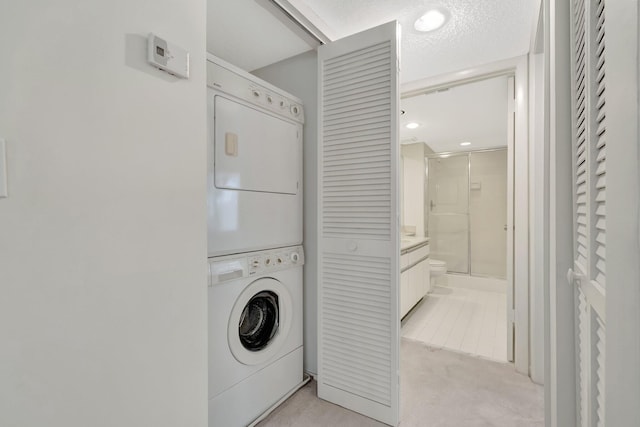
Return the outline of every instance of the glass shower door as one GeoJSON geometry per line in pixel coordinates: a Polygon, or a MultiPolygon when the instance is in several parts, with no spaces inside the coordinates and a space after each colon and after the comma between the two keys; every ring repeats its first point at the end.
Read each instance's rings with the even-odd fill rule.
{"type": "Polygon", "coordinates": [[[429,200],[428,204],[429,220],[428,232],[430,239],[431,258],[446,261],[448,272],[462,273],[469,274],[469,159],[468,154],[462,155],[445,155],[435,158],[429,158],[428,173],[428,186],[429,200]]]}
{"type": "Polygon", "coordinates": [[[472,275],[506,279],[507,242],[507,150],[497,150],[470,154],[470,237],[471,271],[472,275]]]}

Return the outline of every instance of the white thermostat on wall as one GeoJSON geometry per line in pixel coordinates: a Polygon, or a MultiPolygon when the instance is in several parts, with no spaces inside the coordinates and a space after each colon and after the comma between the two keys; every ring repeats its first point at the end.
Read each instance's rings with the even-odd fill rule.
{"type": "Polygon", "coordinates": [[[148,38],[148,62],[152,65],[166,72],[175,76],[187,79],[189,78],[189,53],[185,50],[179,47],[169,43],[165,40],[151,33],[148,38]]]}

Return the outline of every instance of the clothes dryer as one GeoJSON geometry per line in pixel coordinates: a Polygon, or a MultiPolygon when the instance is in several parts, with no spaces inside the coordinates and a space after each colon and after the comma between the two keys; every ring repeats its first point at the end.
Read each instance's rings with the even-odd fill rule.
{"type": "Polygon", "coordinates": [[[304,114],[301,100],[209,54],[207,65],[208,102],[208,257],[302,244],[302,129],[304,114]]]}
{"type": "Polygon", "coordinates": [[[209,427],[230,427],[248,425],[282,398],[301,384],[303,380],[303,352],[302,309],[303,303],[302,270],[304,259],[302,246],[297,246],[267,251],[255,252],[212,258],[209,263],[210,273],[210,286],[208,294],[209,348],[209,427]]]}

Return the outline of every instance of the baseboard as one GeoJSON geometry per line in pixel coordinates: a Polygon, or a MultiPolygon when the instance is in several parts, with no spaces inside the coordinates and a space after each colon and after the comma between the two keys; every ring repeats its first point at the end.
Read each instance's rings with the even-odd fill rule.
{"type": "Polygon", "coordinates": [[[436,285],[441,286],[457,288],[462,288],[492,292],[507,293],[507,281],[504,279],[500,279],[453,274],[447,274],[437,278],[436,285]]]}

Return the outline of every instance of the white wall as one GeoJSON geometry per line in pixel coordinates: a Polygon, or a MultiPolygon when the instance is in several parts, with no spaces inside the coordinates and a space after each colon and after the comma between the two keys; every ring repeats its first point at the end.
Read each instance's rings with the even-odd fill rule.
{"type": "Polygon", "coordinates": [[[304,227],[304,248],[306,257],[304,271],[304,367],[305,371],[313,374],[317,373],[317,249],[317,92],[317,54],[314,50],[254,71],[253,74],[285,90],[302,99],[305,110],[305,121],[303,133],[304,159],[303,169],[304,227]]]}
{"type": "Polygon", "coordinates": [[[425,194],[426,174],[425,143],[401,144],[402,168],[402,206],[401,225],[415,228],[415,234],[420,237],[425,236],[425,194]]]}
{"type": "Polygon", "coordinates": [[[155,426],[205,426],[207,406],[206,277],[206,206],[205,1],[83,0],[3,2],[0,17],[0,76],[0,137],[7,138],[9,197],[0,201],[0,426],[155,426]],[[192,52],[190,81],[177,80],[145,64],[145,36],[153,31],[192,52]]]}
{"type": "Polygon", "coordinates": [[[545,361],[545,425],[552,427],[576,426],[576,382],[574,316],[574,289],[567,285],[566,274],[568,269],[573,266],[572,182],[571,123],[571,95],[570,58],[569,3],[562,0],[544,0],[545,16],[545,123],[549,123],[545,130],[549,145],[549,251],[548,255],[549,281],[545,286],[545,350],[547,357],[545,361]]]}
{"type": "Polygon", "coordinates": [[[529,135],[528,131],[529,119],[528,106],[529,84],[527,56],[520,57],[515,74],[515,113],[514,146],[514,217],[513,221],[514,233],[514,303],[516,328],[515,333],[515,365],[518,372],[525,374],[529,374],[529,345],[530,341],[529,332],[529,201],[529,135]]]}
{"type": "Polygon", "coordinates": [[[607,229],[606,266],[607,271],[606,310],[606,426],[626,426],[637,425],[640,418],[640,322],[640,185],[639,166],[640,162],[639,97],[639,46],[640,8],[637,1],[606,2],[606,44],[607,150],[607,167],[606,224],[607,229]]]}
{"type": "Polygon", "coordinates": [[[539,384],[544,383],[544,288],[548,275],[548,260],[544,257],[548,250],[548,147],[545,143],[544,100],[544,62],[543,53],[530,55],[529,65],[530,69],[530,118],[529,135],[530,141],[529,166],[530,178],[529,199],[530,215],[529,228],[530,238],[530,286],[529,290],[530,306],[530,375],[533,381],[539,384]]]}

